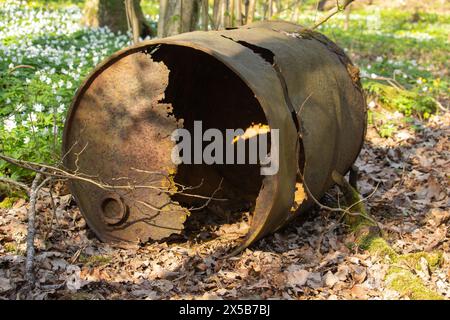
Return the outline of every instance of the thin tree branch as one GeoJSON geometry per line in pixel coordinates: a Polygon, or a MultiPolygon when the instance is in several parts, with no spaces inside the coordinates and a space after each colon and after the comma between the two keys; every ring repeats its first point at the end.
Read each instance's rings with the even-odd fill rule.
{"type": "Polygon", "coordinates": [[[337,4],[336,7],[335,7],[328,12],[326,16],[322,18],[319,22],[314,25],[311,29],[315,29],[327,21],[333,16],[339,12],[344,11],[347,6],[351,4],[354,0],[344,0],[343,4],[339,4],[339,1],[337,0],[337,4]]]}
{"type": "Polygon", "coordinates": [[[38,197],[39,189],[44,185],[39,183],[41,182],[43,169],[42,172],[36,174],[31,187],[29,194],[30,199],[30,203],[28,212],[27,239],[26,259],[25,264],[25,275],[27,284],[31,289],[34,285],[35,277],[33,268],[34,266],[34,259],[35,251],[34,242],[36,231],[35,225],[36,209],[36,202],[38,197]]]}
{"type": "Polygon", "coordinates": [[[30,192],[30,188],[25,184],[8,178],[2,177],[0,177],[0,182],[1,182],[15,186],[24,190],[28,193],[30,192]]]}

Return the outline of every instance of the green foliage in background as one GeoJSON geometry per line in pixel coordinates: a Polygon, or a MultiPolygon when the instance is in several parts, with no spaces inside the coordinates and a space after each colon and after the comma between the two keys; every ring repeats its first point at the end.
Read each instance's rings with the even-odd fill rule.
{"type": "MultiPolygon", "coordinates": [[[[89,29],[80,25],[83,1],[0,1],[0,151],[14,157],[38,162],[59,163],[62,131],[67,109],[79,85],[91,70],[106,57],[130,43],[129,36],[124,34],[116,35],[105,29],[89,29]],[[25,64],[29,67],[17,67],[25,64]]],[[[345,30],[345,14],[338,14],[318,29],[344,48],[361,70],[363,84],[369,95],[368,103],[380,105],[387,110],[400,112],[406,119],[413,118],[425,120],[438,111],[437,100],[444,104],[449,101],[448,90],[448,31],[450,27],[450,16],[443,13],[419,13],[418,18],[412,19],[413,12],[371,8],[352,10],[347,30],[345,30]],[[391,79],[395,87],[384,79],[391,79]]],[[[313,10],[314,2],[304,4],[296,22],[306,26],[312,26],[319,15],[313,10]]],[[[30,179],[30,173],[0,161],[0,174],[20,180],[30,179]]],[[[158,15],[158,1],[142,1],[143,11],[155,27],[158,15]]],[[[396,130],[396,122],[385,118],[378,129],[381,137],[390,137],[396,130]]],[[[292,9],[277,13],[277,18],[291,20],[293,16],[292,9]]],[[[382,117],[370,110],[370,121],[377,124],[382,117]]]]}

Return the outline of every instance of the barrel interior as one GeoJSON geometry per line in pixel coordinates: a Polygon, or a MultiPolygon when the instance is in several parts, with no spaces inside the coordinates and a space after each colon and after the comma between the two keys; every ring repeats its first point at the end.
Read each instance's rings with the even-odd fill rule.
{"type": "MultiPolygon", "coordinates": [[[[241,78],[221,62],[207,53],[188,47],[172,45],[161,45],[151,55],[152,60],[164,63],[169,70],[169,83],[165,91],[165,96],[162,102],[171,104],[173,114],[178,121],[182,120],[183,127],[191,132],[191,150],[195,150],[194,143],[194,121],[201,121],[203,133],[210,128],[219,129],[223,136],[223,150],[225,163],[226,145],[226,129],[241,129],[245,130],[255,124],[267,125],[267,120],[261,107],[254,94],[241,78]]],[[[175,183],[192,188],[188,193],[209,197],[229,199],[226,201],[210,201],[209,207],[218,207],[224,211],[241,211],[250,209],[254,206],[262,184],[263,177],[260,173],[260,163],[248,164],[251,139],[257,139],[253,137],[245,141],[245,164],[194,164],[194,156],[192,151],[191,164],[182,164],[178,165],[174,179],[175,183]]],[[[171,198],[189,209],[202,207],[206,200],[177,194],[171,198]]],[[[210,142],[202,142],[202,151],[210,142]]],[[[234,149],[234,158],[236,161],[237,145],[234,149]]],[[[267,137],[269,143],[268,150],[270,150],[270,137],[267,137]]]]}

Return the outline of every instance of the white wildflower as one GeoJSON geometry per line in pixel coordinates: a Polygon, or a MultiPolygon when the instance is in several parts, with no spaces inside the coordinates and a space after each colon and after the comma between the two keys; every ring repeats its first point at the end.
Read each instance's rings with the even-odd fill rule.
{"type": "Polygon", "coordinates": [[[10,117],[4,120],[4,127],[6,131],[10,132],[17,127],[16,121],[15,121],[14,117],[10,117]]]}
{"type": "Polygon", "coordinates": [[[43,112],[44,108],[44,106],[42,104],[38,103],[33,106],[34,111],[39,112],[43,112]]]}
{"type": "Polygon", "coordinates": [[[37,117],[36,113],[32,112],[33,113],[30,113],[29,117],[31,122],[35,122],[37,121],[37,117]]]}

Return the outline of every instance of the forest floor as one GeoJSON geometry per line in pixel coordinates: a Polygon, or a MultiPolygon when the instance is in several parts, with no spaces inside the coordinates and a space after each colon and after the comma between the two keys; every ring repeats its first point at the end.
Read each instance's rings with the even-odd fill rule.
{"type": "MultiPolygon", "coordinates": [[[[408,291],[400,293],[392,288],[386,278],[390,263],[388,257],[374,255],[352,246],[354,238],[336,213],[316,209],[305,219],[299,219],[280,231],[263,239],[236,257],[221,259],[239,240],[248,228],[245,219],[234,224],[224,224],[214,229],[202,230],[186,241],[174,243],[154,243],[126,249],[112,247],[95,239],[68,194],[56,198],[57,210],[53,227],[49,230],[53,210],[49,197],[41,197],[37,206],[39,213],[36,265],[38,287],[31,292],[20,292],[24,282],[24,255],[25,247],[27,202],[18,199],[10,209],[0,209],[0,297],[8,299],[24,298],[51,299],[231,299],[409,299],[408,291]]],[[[359,188],[362,195],[374,194],[365,202],[371,213],[379,223],[393,249],[399,254],[438,251],[442,252],[443,258],[439,265],[418,268],[404,263],[402,267],[411,269],[428,288],[441,294],[443,298],[450,299],[450,253],[448,168],[450,164],[450,112],[434,116],[426,123],[414,123],[419,129],[403,128],[390,139],[381,138],[373,125],[369,127],[365,145],[357,162],[360,171],[359,188]]],[[[338,193],[332,190],[323,201],[330,202],[338,193]]]]}
{"type": "MultiPolygon", "coordinates": [[[[383,231],[383,235],[397,255],[415,259],[393,259],[393,252],[364,250],[355,245],[355,236],[345,224],[340,213],[315,208],[306,216],[300,217],[282,230],[259,241],[239,255],[225,259],[220,258],[237,244],[248,228],[248,214],[232,225],[220,220],[216,227],[200,229],[178,242],[149,243],[133,248],[117,248],[98,241],[89,229],[71,197],[61,185],[55,193],[55,210],[49,197],[42,192],[37,204],[36,288],[29,292],[25,291],[24,266],[26,244],[28,200],[0,193],[0,299],[248,299],[377,299],[450,298],[450,201],[449,197],[450,151],[450,112],[444,110],[449,104],[448,43],[449,15],[435,12],[412,12],[369,7],[365,10],[352,11],[349,28],[345,31],[343,15],[336,16],[318,29],[344,48],[361,71],[363,85],[368,94],[369,123],[365,144],[356,164],[359,169],[358,187],[368,209],[383,231]],[[412,276],[406,286],[391,277],[393,268],[408,271],[412,276]]],[[[38,162],[55,163],[67,108],[80,82],[96,64],[115,51],[129,44],[129,36],[114,34],[105,29],[91,29],[80,26],[81,10],[68,1],[51,3],[48,7],[38,2],[0,1],[0,151],[14,157],[38,162]]],[[[28,183],[32,178],[29,172],[0,161],[0,175],[28,183]]],[[[321,201],[329,206],[337,205],[341,193],[334,187],[321,201]]],[[[299,22],[310,26],[314,11],[299,22]]]]}

